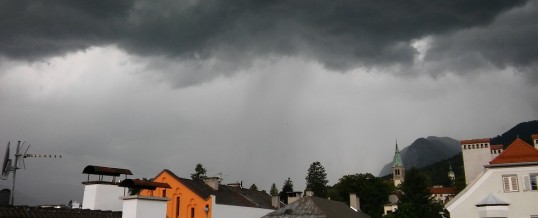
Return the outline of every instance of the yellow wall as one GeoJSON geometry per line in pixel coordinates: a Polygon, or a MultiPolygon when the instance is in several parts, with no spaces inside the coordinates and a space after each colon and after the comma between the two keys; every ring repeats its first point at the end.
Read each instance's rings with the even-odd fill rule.
{"type": "Polygon", "coordinates": [[[163,188],[158,188],[153,191],[143,190],[140,195],[163,197],[163,194],[170,199],[167,204],[167,218],[211,218],[211,210],[212,206],[210,197],[207,199],[203,199],[195,193],[189,189],[176,179],[166,170],[165,170],[157,176],[153,181],[158,182],[166,183],[170,185],[172,189],[166,189],[166,193],[163,193],[163,188]],[[208,215],[207,213],[207,217],[204,208],[208,205],[210,209],[208,215]],[[178,215],[177,204],[178,200],[178,196],[180,200],[179,211],[178,215]],[[192,214],[192,208],[194,208],[194,217],[192,214]]]}

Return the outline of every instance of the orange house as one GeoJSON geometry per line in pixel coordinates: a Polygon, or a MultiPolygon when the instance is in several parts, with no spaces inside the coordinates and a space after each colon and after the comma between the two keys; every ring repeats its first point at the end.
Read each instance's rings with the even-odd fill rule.
{"type": "Polygon", "coordinates": [[[276,209],[272,205],[272,200],[270,195],[263,191],[255,191],[243,188],[239,186],[221,185],[218,178],[209,178],[203,181],[197,181],[178,177],[168,169],[163,169],[152,181],[166,183],[170,185],[171,189],[158,188],[153,191],[145,190],[141,192],[141,195],[149,196],[166,197],[170,199],[167,204],[167,218],[211,218],[214,213],[219,217],[260,217],[276,209]]]}

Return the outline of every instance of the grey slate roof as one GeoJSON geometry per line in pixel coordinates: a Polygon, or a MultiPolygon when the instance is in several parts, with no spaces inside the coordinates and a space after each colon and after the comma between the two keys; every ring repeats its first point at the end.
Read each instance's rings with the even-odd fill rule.
{"type": "Polygon", "coordinates": [[[122,212],[114,211],[106,211],[83,209],[76,209],[54,208],[28,207],[30,206],[4,206],[0,208],[0,217],[19,218],[35,217],[46,218],[110,218],[122,218],[122,212]]]}
{"type": "Polygon", "coordinates": [[[212,195],[216,195],[216,203],[218,204],[238,206],[249,207],[261,208],[268,209],[274,209],[271,204],[271,196],[267,193],[263,191],[256,191],[248,189],[227,186],[225,185],[220,185],[218,190],[213,190],[210,186],[206,185],[203,181],[197,181],[189,179],[181,178],[177,176],[172,172],[166,169],[162,172],[166,172],[173,176],[173,177],[194,192],[199,196],[204,199],[208,198],[212,195]]]}
{"type": "Polygon", "coordinates": [[[347,205],[345,203],[312,196],[313,197],[304,197],[294,202],[264,216],[261,218],[330,218],[370,218],[370,216],[362,212],[356,212],[347,205]]]}

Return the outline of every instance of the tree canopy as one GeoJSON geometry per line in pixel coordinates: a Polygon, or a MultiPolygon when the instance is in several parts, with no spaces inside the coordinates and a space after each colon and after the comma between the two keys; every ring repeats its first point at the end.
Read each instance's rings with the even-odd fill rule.
{"type": "Polygon", "coordinates": [[[282,190],[279,194],[281,201],[282,201],[287,204],[287,193],[289,192],[293,192],[293,183],[289,177],[288,178],[288,179],[284,181],[283,188],[282,186],[282,190]]]}
{"type": "Polygon", "coordinates": [[[316,196],[324,198],[328,197],[328,190],[327,185],[328,181],[327,179],[327,175],[324,168],[319,161],[316,161],[311,164],[308,170],[306,178],[306,188],[309,190],[314,192],[314,196],[316,196]]]}
{"type": "Polygon", "coordinates": [[[279,192],[277,188],[275,183],[273,183],[270,189],[270,192],[271,196],[275,196],[278,195],[279,192]]]}
{"type": "Polygon", "coordinates": [[[426,176],[421,173],[417,168],[413,168],[406,172],[405,179],[400,188],[402,192],[402,196],[396,212],[394,217],[400,217],[405,218],[410,217],[440,217],[439,212],[443,210],[443,206],[438,203],[434,202],[431,196],[426,179],[426,176]]]}
{"type": "Polygon", "coordinates": [[[249,189],[255,191],[259,190],[258,189],[256,185],[254,184],[252,184],[249,189]]]}
{"type": "Polygon", "coordinates": [[[204,180],[202,179],[207,178],[206,173],[207,172],[206,170],[201,163],[198,163],[195,168],[195,173],[191,174],[191,178],[194,180],[204,180]]]}
{"type": "Polygon", "coordinates": [[[363,174],[346,175],[339,179],[339,182],[334,185],[330,190],[331,196],[330,194],[331,199],[343,201],[349,203],[349,193],[356,193],[360,200],[360,207],[363,212],[370,215],[373,218],[382,216],[384,204],[388,202],[388,196],[393,192],[393,188],[392,184],[387,182],[380,178],[376,177],[369,173],[363,174]]]}

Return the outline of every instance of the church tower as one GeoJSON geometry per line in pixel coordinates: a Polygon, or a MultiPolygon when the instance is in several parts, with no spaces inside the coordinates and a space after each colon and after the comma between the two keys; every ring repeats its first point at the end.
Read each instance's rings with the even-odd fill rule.
{"type": "Polygon", "coordinates": [[[455,186],[455,174],[453,170],[452,169],[450,162],[449,161],[449,165],[448,178],[449,178],[451,182],[451,186],[455,186]]]}
{"type": "Polygon", "coordinates": [[[405,169],[403,163],[401,159],[400,152],[398,147],[398,143],[396,141],[395,153],[393,161],[393,167],[392,165],[393,173],[393,178],[394,186],[398,187],[401,183],[403,183],[405,176],[405,169]]]}

